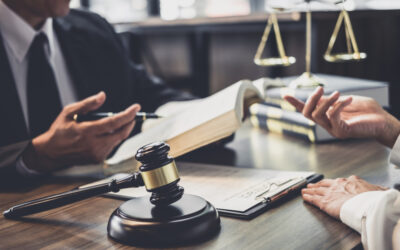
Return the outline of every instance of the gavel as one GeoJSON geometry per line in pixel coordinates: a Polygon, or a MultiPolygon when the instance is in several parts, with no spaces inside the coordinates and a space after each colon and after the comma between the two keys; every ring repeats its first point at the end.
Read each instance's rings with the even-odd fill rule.
{"type": "Polygon", "coordinates": [[[220,230],[220,219],[217,210],[208,202],[202,198],[194,195],[184,195],[184,188],[178,185],[180,179],[174,159],[168,155],[170,149],[169,145],[163,142],[158,142],[142,146],[134,156],[141,164],[139,171],[119,180],[114,179],[107,183],[79,189],[75,189],[67,192],[49,196],[26,202],[15,206],[2,213],[6,218],[13,219],[59,207],[110,192],[117,192],[121,189],[144,186],[151,194],[149,203],[147,197],[134,198],[124,203],[114,211],[109,220],[107,230],[110,237],[122,243],[133,245],[144,245],[153,246],[157,244],[164,244],[189,242],[214,234],[220,230]]]}
{"type": "Polygon", "coordinates": [[[185,189],[177,184],[180,180],[174,159],[168,156],[170,148],[168,144],[160,142],[145,145],[137,151],[135,158],[143,164],[139,169],[141,172],[136,172],[120,180],[114,179],[107,183],[74,190],[33,200],[15,206],[2,213],[5,218],[15,218],[40,212],[59,207],[96,196],[110,192],[119,192],[120,189],[145,186],[147,191],[151,193],[150,202],[157,206],[165,206],[177,201],[181,198],[185,189]]]}

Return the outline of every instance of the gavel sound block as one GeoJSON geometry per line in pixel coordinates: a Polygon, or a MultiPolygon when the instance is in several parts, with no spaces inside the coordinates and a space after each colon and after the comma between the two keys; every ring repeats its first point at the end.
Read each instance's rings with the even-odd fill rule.
{"type": "Polygon", "coordinates": [[[136,159],[141,162],[140,173],[147,191],[151,192],[150,201],[148,197],[135,198],[124,203],[120,207],[114,211],[109,220],[107,229],[109,236],[117,241],[127,244],[140,245],[157,245],[190,243],[211,237],[216,234],[220,228],[220,219],[217,210],[208,202],[199,196],[184,194],[184,190],[178,183],[180,179],[175,164],[174,159],[168,156],[169,146],[164,143],[154,143],[145,146],[138,150],[136,155],[136,159]]]}

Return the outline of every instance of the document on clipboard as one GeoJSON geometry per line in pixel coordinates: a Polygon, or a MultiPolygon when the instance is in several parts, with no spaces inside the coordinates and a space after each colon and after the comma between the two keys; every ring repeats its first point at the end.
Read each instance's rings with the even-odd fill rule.
{"type": "MultiPolygon", "coordinates": [[[[222,216],[227,216],[245,219],[249,219],[254,217],[266,210],[276,201],[283,198],[293,191],[301,189],[308,183],[317,181],[322,179],[323,175],[318,175],[313,172],[287,171],[282,171],[263,169],[255,169],[193,163],[188,163],[178,162],[177,164],[179,173],[181,178],[179,185],[183,186],[186,194],[192,194],[200,196],[207,200],[216,207],[222,216]]],[[[123,189],[116,193],[109,193],[105,196],[110,196],[129,199],[150,194],[142,187],[140,188],[133,188],[123,189]]],[[[125,176],[125,174],[118,174],[110,178],[118,179],[125,176]]],[[[88,185],[82,186],[85,187],[100,183],[96,182],[88,185]]],[[[101,181],[109,181],[109,178],[101,181]]]]}

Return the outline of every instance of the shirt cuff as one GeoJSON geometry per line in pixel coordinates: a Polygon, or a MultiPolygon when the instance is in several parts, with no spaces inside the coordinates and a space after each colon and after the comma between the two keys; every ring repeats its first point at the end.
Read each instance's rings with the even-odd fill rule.
{"type": "Polygon", "coordinates": [[[32,177],[38,176],[42,175],[38,172],[34,170],[29,169],[24,162],[22,156],[20,156],[17,160],[16,164],[16,168],[19,174],[20,174],[26,177],[32,177]]]}
{"type": "Polygon", "coordinates": [[[390,162],[395,165],[398,166],[400,166],[400,136],[399,136],[396,141],[391,151],[390,156],[390,162]]]}
{"type": "Polygon", "coordinates": [[[365,192],[355,196],[344,203],[341,208],[340,213],[340,217],[341,221],[361,234],[362,230],[362,222],[365,217],[367,213],[375,204],[380,197],[385,194],[385,191],[371,191],[369,192],[365,192]]]}

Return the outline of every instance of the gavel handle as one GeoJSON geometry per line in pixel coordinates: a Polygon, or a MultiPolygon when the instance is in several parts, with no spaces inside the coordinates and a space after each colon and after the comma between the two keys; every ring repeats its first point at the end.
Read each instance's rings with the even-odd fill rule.
{"type": "Polygon", "coordinates": [[[15,218],[40,212],[63,206],[69,204],[93,197],[110,192],[118,192],[120,189],[134,187],[139,187],[144,185],[142,178],[140,173],[135,173],[119,180],[114,179],[108,183],[96,185],[95,186],[79,189],[77,189],[62,193],[41,198],[26,202],[15,206],[3,212],[4,217],[9,218],[15,218]]]}

